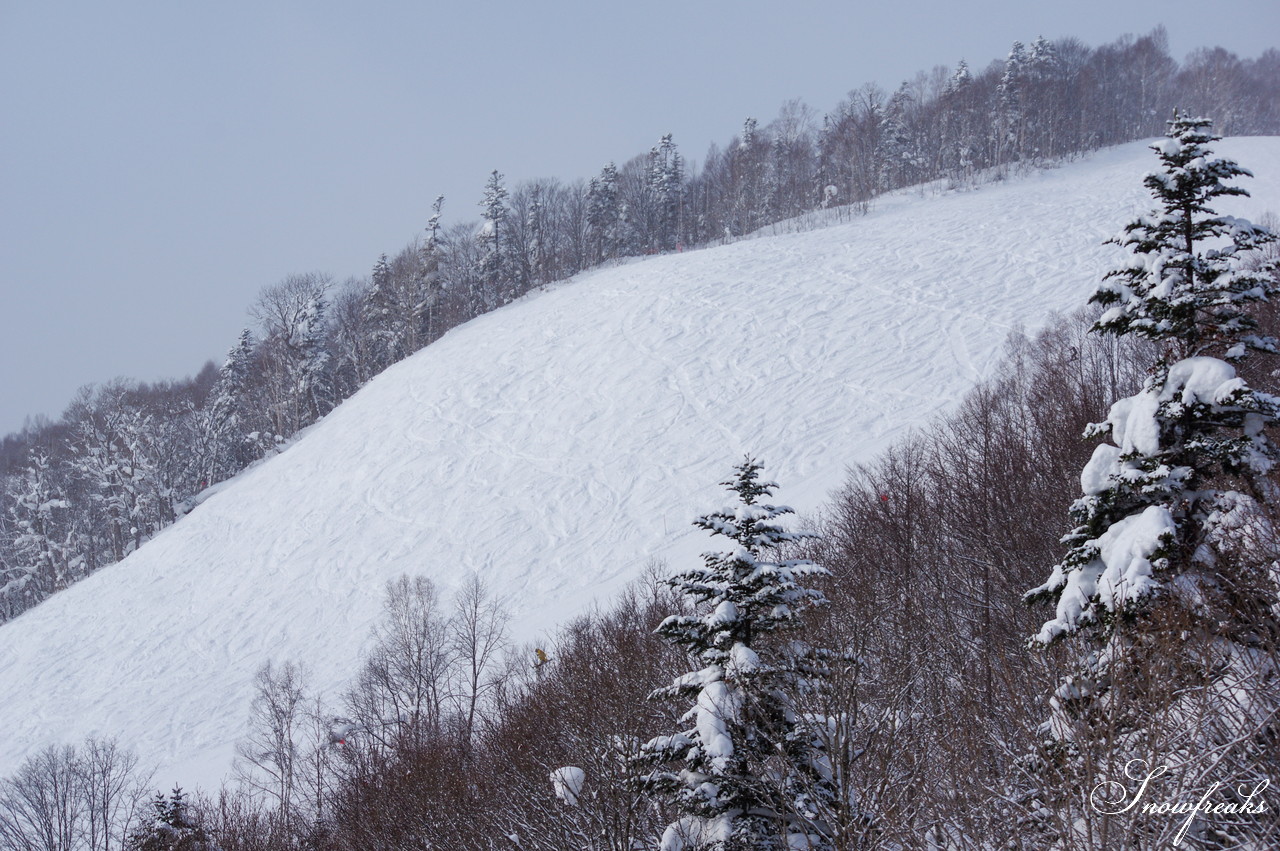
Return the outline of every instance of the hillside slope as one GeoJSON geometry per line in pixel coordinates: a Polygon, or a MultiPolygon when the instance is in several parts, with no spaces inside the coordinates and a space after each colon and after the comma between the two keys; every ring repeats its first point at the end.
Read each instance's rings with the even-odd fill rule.
{"type": "MultiPolygon", "coordinates": [[[[1117,252],[1099,243],[1150,202],[1139,182],[1155,158],[1139,143],[1101,153],[1084,162],[960,194],[887,198],[868,216],[821,231],[762,239],[596,271],[471,322],[380,376],[276,458],[243,474],[141,550],[0,628],[0,775],[10,773],[25,755],[49,743],[112,735],[161,768],[156,784],[217,785],[246,721],[254,672],[268,659],[302,661],[331,696],[355,670],[386,580],[402,573],[425,573],[448,591],[474,570],[508,600],[514,636],[531,641],[633,579],[650,559],[684,560],[709,546],[690,519],[723,500],[717,483],[745,452],[759,455],[783,486],[779,497],[802,511],[817,509],[849,464],[868,459],[907,429],[953,403],[991,367],[1009,330],[1081,305],[1117,252]]],[[[1280,207],[1280,139],[1241,139],[1218,145],[1261,176],[1229,211],[1249,216],[1280,207]]]]}

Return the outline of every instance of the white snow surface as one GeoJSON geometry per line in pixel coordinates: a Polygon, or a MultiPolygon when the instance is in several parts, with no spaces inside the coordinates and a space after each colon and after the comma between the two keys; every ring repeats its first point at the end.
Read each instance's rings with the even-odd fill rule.
{"type": "MultiPolygon", "coordinates": [[[[1134,143],[1066,166],[957,194],[906,193],[879,201],[869,215],[818,231],[758,239],[594,271],[473,321],[381,375],[278,456],[228,482],[189,515],[129,556],[0,628],[0,776],[45,745],[111,735],[157,768],[155,787],[215,788],[225,776],[247,721],[254,673],[267,659],[305,663],[314,686],[333,698],[355,673],[388,580],[404,573],[427,575],[448,592],[474,570],[508,601],[514,638],[543,641],[558,624],[608,599],[655,557],[684,566],[715,542],[690,522],[723,498],[720,483],[746,452],[758,455],[797,511],[814,511],[841,482],[847,465],[869,460],[910,428],[949,408],[994,365],[1009,331],[1079,307],[1122,253],[1101,241],[1152,202],[1139,182],[1152,163],[1148,143],[1134,143]]],[[[1236,139],[1214,146],[1261,176],[1244,182],[1254,199],[1225,199],[1220,212],[1252,217],[1280,206],[1280,139],[1236,139]]]]}

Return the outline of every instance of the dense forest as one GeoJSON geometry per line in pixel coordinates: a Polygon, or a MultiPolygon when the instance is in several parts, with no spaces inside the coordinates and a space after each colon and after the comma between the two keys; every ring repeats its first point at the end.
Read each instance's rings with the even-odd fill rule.
{"type": "Polygon", "coordinates": [[[384,367],[469,318],[596,262],[711,243],[828,206],[869,204],[879,193],[918,182],[993,179],[1005,170],[1167,130],[1148,179],[1156,211],[1128,223],[1116,241],[1134,257],[1101,279],[1091,307],[1031,338],[1012,336],[1002,365],[949,415],[853,473],[810,533],[800,533],[751,458],[726,474],[735,507],[689,519],[729,548],[694,565],[658,566],[610,609],[567,624],[551,647],[510,648],[501,609],[478,578],[447,601],[421,576],[390,582],[371,652],[346,694],[314,694],[301,667],[286,663],[262,668],[233,785],[218,793],[154,795],[129,752],[106,739],[45,750],[0,785],[0,848],[185,849],[824,849],[1269,848],[1280,844],[1280,814],[1264,795],[1280,764],[1280,590],[1274,432],[1280,398],[1253,388],[1273,386],[1280,274],[1275,233],[1212,210],[1245,171],[1212,155],[1209,121],[1173,114],[1173,101],[1210,114],[1226,132],[1273,132],[1280,54],[1241,64],[1222,51],[1200,51],[1179,69],[1156,34],[1090,51],[1070,39],[1015,49],[983,74],[936,74],[887,98],[863,88],[815,128],[796,105],[763,130],[749,120],[738,138],[690,175],[669,137],[647,155],[571,190],[538,183],[507,194],[496,171],[486,187],[483,224],[441,232],[438,203],[424,239],[333,296],[323,275],[296,276],[266,290],[223,368],[172,386],[111,385],[84,393],[61,420],[8,439],[4,566],[10,617],[88,572],[125,555],[191,504],[200,490],[273,452],[384,367]],[[580,244],[561,230],[574,203],[580,209],[580,244]]]}

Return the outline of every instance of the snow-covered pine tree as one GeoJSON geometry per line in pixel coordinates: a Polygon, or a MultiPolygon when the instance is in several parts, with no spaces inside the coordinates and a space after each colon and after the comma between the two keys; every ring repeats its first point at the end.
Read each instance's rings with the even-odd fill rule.
{"type": "Polygon", "coordinates": [[[827,571],[806,559],[770,561],[779,546],[805,536],[785,531],[775,520],[792,509],[762,502],[778,485],[758,479],[761,465],[748,457],[723,484],[738,497],[738,504],[698,518],[694,524],[737,544],[734,552],[704,553],[701,565],[673,575],[667,582],[690,600],[697,614],[669,616],[658,628],[659,634],[697,658],[703,667],[652,693],[653,699],[692,698],[693,705],[683,719],[694,723],[690,728],[646,742],[634,763],[640,788],[671,800],[683,816],[665,830],[661,851],[830,848],[829,828],[820,817],[835,798],[829,763],[815,726],[799,712],[796,699],[826,677],[828,654],[784,634],[800,625],[806,607],[826,602],[820,591],[805,587],[805,581],[827,571]]]}
{"type": "Polygon", "coordinates": [[[1132,333],[1161,343],[1167,360],[1217,352],[1227,360],[1238,361],[1250,350],[1276,352],[1276,341],[1247,333],[1258,326],[1248,307],[1278,292],[1275,264],[1252,269],[1241,263],[1244,254],[1276,240],[1276,234],[1238,218],[1216,215],[1209,206],[1217,197],[1249,195],[1245,189],[1222,182],[1253,174],[1230,159],[1212,159],[1207,145],[1221,138],[1211,134],[1209,120],[1179,116],[1170,122],[1169,136],[1154,145],[1162,170],[1148,174],[1143,181],[1160,206],[1151,214],[1128,224],[1111,242],[1130,249],[1132,261],[1109,272],[1091,300],[1110,308],[1099,320],[1098,329],[1115,334],[1132,333]]]}
{"type": "MultiPolygon", "coordinates": [[[[1080,476],[1084,494],[1071,509],[1076,526],[1063,540],[1070,549],[1047,581],[1027,597],[1056,602],[1056,612],[1032,640],[1042,647],[1074,634],[1086,652],[1053,695],[1039,770],[1052,779],[1037,794],[1046,811],[1070,806],[1071,790],[1105,782],[1136,785],[1146,771],[1168,766],[1160,784],[1146,793],[1153,803],[1179,796],[1195,799],[1206,791],[1237,804],[1280,763],[1280,596],[1277,591],[1275,535],[1266,510],[1277,502],[1270,479],[1278,453],[1264,429],[1280,417],[1280,398],[1251,388],[1221,356],[1237,362],[1251,352],[1274,352],[1276,341],[1256,335],[1250,306],[1280,292],[1275,262],[1251,270],[1244,252],[1276,240],[1276,235],[1240,219],[1216,215],[1208,206],[1214,198],[1247,193],[1222,181],[1249,173],[1231,161],[1211,157],[1208,120],[1178,115],[1170,124],[1169,136],[1153,145],[1163,169],[1144,178],[1159,207],[1129,224],[1115,241],[1132,252],[1128,262],[1108,274],[1092,300],[1108,306],[1094,330],[1147,337],[1164,348],[1140,393],[1116,402],[1090,433],[1111,437],[1097,448],[1080,476]]],[[[1280,831],[1275,817],[1197,815],[1188,834],[1205,847],[1277,847],[1280,831]]],[[[1107,848],[1144,837],[1152,846],[1179,822],[1133,810],[1103,819],[1097,804],[1062,822],[1084,821],[1107,848]]]]}
{"type": "Polygon", "coordinates": [[[382,253],[372,271],[370,285],[365,297],[364,312],[373,339],[374,371],[379,372],[403,358],[404,324],[407,318],[401,314],[392,286],[392,275],[387,255],[382,253]]]}
{"type": "Polygon", "coordinates": [[[323,289],[313,294],[299,315],[296,336],[300,358],[296,389],[297,397],[307,409],[310,423],[317,421],[331,410],[335,403],[330,354],[327,343],[327,329],[326,316],[328,301],[323,289]]]}
{"type": "Polygon", "coordinates": [[[979,147],[974,135],[974,128],[977,122],[973,106],[973,79],[966,61],[961,59],[947,83],[941,98],[943,108],[942,119],[941,160],[944,167],[953,178],[969,178],[972,174],[979,147]]]}
{"type": "Polygon", "coordinates": [[[480,286],[480,304],[472,308],[477,312],[486,312],[510,300],[511,294],[510,266],[507,255],[508,250],[506,229],[509,212],[507,204],[508,193],[503,183],[503,176],[495,169],[486,184],[483,200],[479,203],[482,208],[482,222],[477,238],[479,256],[477,274],[480,286]]]}
{"type": "Polygon", "coordinates": [[[176,787],[168,797],[158,792],[153,800],[151,818],[129,837],[127,848],[131,851],[210,851],[218,846],[204,827],[191,819],[183,791],[176,787]]]}
{"type": "Polygon", "coordinates": [[[230,477],[244,468],[262,454],[256,448],[256,440],[250,438],[252,425],[247,398],[253,369],[254,343],[250,329],[244,329],[223,364],[211,395],[209,425],[213,432],[209,439],[213,448],[210,469],[206,471],[201,485],[206,486],[230,477]]]}
{"type": "Polygon", "coordinates": [[[441,270],[442,242],[440,221],[444,196],[439,194],[433,203],[431,216],[426,227],[427,237],[420,249],[420,266],[418,276],[417,299],[413,311],[421,346],[433,341],[439,334],[437,326],[437,315],[443,289],[443,276],[441,270]]]}
{"type": "Polygon", "coordinates": [[[535,183],[530,188],[525,227],[527,235],[527,252],[524,277],[521,287],[521,291],[527,291],[533,287],[547,283],[548,259],[548,233],[546,209],[542,197],[542,187],[535,183]]]}
{"type": "Polygon", "coordinates": [[[592,249],[592,262],[601,262],[618,257],[621,249],[621,215],[618,172],[616,166],[611,162],[604,166],[599,176],[591,179],[587,192],[587,221],[592,249]]]}
{"type": "Polygon", "coordinates": [[[910,84],[904,81],[891,97],[883,115],[877,158],[881,168],[880,187],[883,192],[911,184],[916,180],[920,157],[911,134],[908,121],[912,103],[910,84]]]}
{"type": "Polygon", "coordinates": [[[1058,63],[1057,51],[1053,44],[1040,35],[1033,42],[1028,60],[1028,76],[1032,81],[1040,82],[1049,77],[1054,73],[1058,63]]]}
{"type": "Polygon", "coordinates": [[[1031,46],[1026,67],[1025,79],[1027,112],[1024,122],[1024,137],[1026,150],[1034,156],[1053,156],[1056,152],[1057,125],[1060,119],[1058,112],[1062,99],[1061,86],[1056,84],[1060,71],[1059,59],[1054,45],[1042,36],[1038,36],[1031,46]]]}
{"type": "Polygon", "coordinates": [[[648,189],[652,200],[654,215],[654,248],[659,251],[671,251],[677,248],[681,236],[683,203],[684,159],[678,152],[671,134],[665,134],[649,154],[648,189]]]}
{"type": "Polygon", "coordinates": [[[1025,102],[1025,81],[1027,59],[1023,43],[1015,40],[1006,59],[1005,68],[997,88],[997,98],[996,113],[993,118],[997,164],[1001,165],[1018,159],[1022,149],[1022,136],[1025,102]]]}

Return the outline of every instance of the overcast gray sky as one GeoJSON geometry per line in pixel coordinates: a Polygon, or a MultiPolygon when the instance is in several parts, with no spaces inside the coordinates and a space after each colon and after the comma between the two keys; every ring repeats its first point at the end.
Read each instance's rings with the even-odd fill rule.
{"type": "Polygon", "coordinates": [[[580,178],[641,153],[670,131],[687,158],[700,161],[710,142],[727,142],[748,115],[767,123],[784,100],[800,97],[821,114],[866,81],[891,89],[917,72],[964,58],[976,69],[1006,54],[1012,41],[1073,35],[1093,46],[1164,23],[1176,59],[1195,47],[1221,45],[1250,58],[1279,41],[1280,5],[1273,0],[1236,0],[1209,12],[1200,0],[1033,3],[1025,0],[895,3],[723,0],[456,2],[281,0],[42,2],[0,0],[0,434],[20,428],[27,414],[58,416],[78,386],[124,376],[147,380],[191,374],[210,358],[219,363],[247,320],[246,309],[260,288],[294,272],[327,271],[339,279],[366,274],[380,253],[398,251],[424,227],[434,195],[446,194],[446,221],[473,220],[487,173],[497,167],[514,184],[533,177],[580,178]]]}

